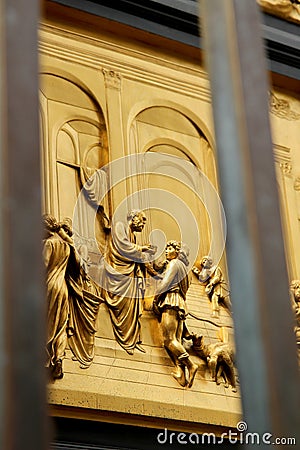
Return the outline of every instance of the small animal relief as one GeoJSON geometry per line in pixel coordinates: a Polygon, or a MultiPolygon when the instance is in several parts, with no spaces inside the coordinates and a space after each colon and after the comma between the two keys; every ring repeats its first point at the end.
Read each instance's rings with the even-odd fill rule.
{"type": "Polygon", "coordinates": [[[223,382],[226,387],[231,386],[233,392],[237,392],[236,385],[236,379],[234,371],[234,352],[232,347],[229,343],[219,342],[205,345],[203,336],[193,335],[192,338],[193,343],[192,348],[199,357],[206,361],[212,378],[218,385],[223,382]]]}

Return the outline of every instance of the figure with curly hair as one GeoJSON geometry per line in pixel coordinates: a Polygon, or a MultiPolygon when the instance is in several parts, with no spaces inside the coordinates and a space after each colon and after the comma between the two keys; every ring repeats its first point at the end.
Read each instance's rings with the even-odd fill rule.
{"type": "Polygon", "coordinates": [[[191,387],[193,383],[198,367],[191,359],[188,353],[182,344],[183,334],[187,332],[185,325],[185,321],[187,313],[186,302],[186,295],[189,285],[188,271],[187,268],[189,263],[188,258],[189,251],[186,246],[177,241],[173,240],[167,242],[165,253],[167,261],[167,265],[163,277],[158,286],[158,294],[154,302],[154,308],[158,314],[163,334],[164,346],[167,352],[175,366],[175,371],[171,374],[181,386],[191,387]]]}
{"type": "Polygon", "coordinates": [[[192,271],[197,277],[200,283],[205,286],[205,291],[211,301],[212,305],[212,317],[219,318],[220,304],[221,302],[230,313],[231,309],[231,304],[229,296],[229,290],[227,284],[224,279],[221,269],[219,266],[213,264],[213,259],[209,256],[203,256],[200,262],[200,271],[197,267],[193,267],[192,271]]]}

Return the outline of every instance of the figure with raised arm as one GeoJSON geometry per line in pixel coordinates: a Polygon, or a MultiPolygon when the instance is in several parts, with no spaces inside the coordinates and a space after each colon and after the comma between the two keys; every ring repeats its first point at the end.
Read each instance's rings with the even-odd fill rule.
{"type": "Polygon", "coordinates": [[[230,312],[231,310],[231,303],[229,297],[229,290],[227,284],[224,279],[221,268],[218,266],[213,264],[213,259],[209,256],[205,256],[201,259],[200,266],[200,271],[197,267],[193,267],[192,271],[196,275],[198,279],[201,284],[205,285],[205,291],[211,301],[212,305],[212,316],[218,318],[220,309],[220,303],[223,303],[226,309],[230,312]]]}

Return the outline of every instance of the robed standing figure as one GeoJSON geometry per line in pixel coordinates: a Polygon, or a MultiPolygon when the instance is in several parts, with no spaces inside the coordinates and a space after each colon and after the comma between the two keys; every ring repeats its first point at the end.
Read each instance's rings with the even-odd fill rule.
{"type": "Polygon", "coordinates": [[[155,253],[156,248],[149,244],[140,246],[136,242],[136,238],[135,233],[143,230],[147,219],[142,211],[134,210],[128,214],[126,223],[118,221],[112,227],[109,248],[105,263],[104,276],[105,300],[108,307],[115,337],[117,341],[129,354],[133,354],[135,349],[145,352],[142,346],[140,317],[142,313],[142,307],[141,303],[144,293],[144,282],[142,266],[148,259],[151,254],[155,253]]]}

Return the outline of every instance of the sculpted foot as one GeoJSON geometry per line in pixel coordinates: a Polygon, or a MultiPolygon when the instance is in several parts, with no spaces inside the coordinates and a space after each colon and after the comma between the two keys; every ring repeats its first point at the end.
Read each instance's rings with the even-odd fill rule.
{"type": "Polygon", "coordinates": [[[189,369],[189,379],[188,386],[189,388],[192,387],[195,376],[198,369],[198,365],[193,363],[191,367],[189,369]]]}
{"type": "Polygon", "coordinates": [[[177,370],[173,372],[172,371],[172,375],[177,382],[183,387],[185,387],[187,383],[187,381],[185,377],[185,373],[184,368],[180,367],[177,367],[177,370]]]}
{"type": "Polygon", "coordinates": [[[57,360],[53,367],[52,374],[53,379],[62,379],[64,374],[63,375],[62,364],[62,360],[60,359],[58,360],[57,360]]]}

